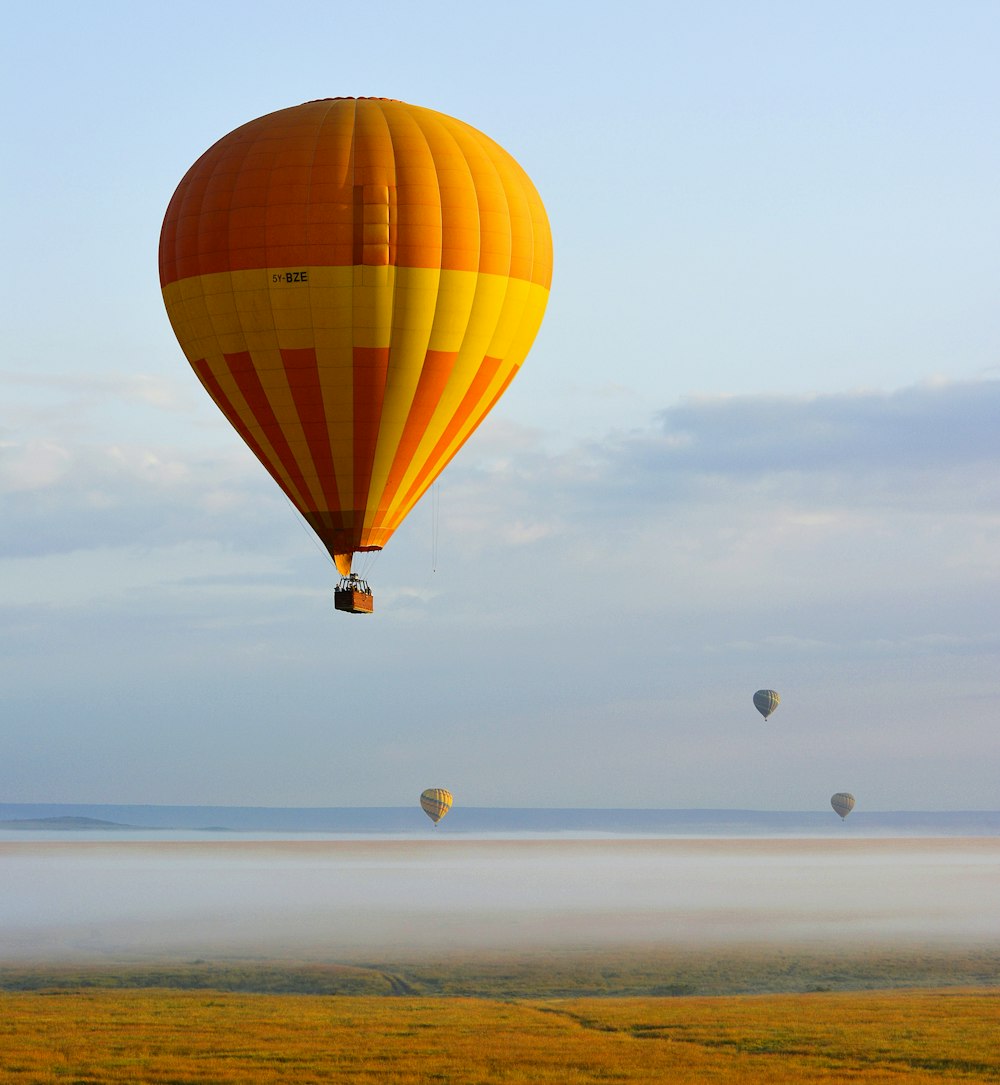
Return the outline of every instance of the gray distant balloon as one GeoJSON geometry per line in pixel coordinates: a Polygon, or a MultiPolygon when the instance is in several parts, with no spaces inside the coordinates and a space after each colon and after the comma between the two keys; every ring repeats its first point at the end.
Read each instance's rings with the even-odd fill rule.
{"type": "Polygon", "coordinates": [[[756,691],[753,695],[753,704],[761,714],[765,720],[773,713],[780,703],[780,696],[777,691],[770,689],[762,689],[756,691]]]}
{"type": "Polygon", "coordinates": [[[831,805],[836,813],[844,820],[855,806],[855,798],[852,794],[844,792],[837,792],[831,798],[831,805]]]}

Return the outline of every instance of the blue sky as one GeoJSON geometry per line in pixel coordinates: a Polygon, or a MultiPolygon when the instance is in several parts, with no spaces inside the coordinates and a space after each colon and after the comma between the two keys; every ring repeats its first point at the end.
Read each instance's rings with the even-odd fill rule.
{"type": "Polygon", "coordinates": [[[996,808],[999,804],[1000,365],[996,100],[1000,100],[1000,10],[993,4],[507,3],[492,13],[469,4],[181,4],[39,4],[12,12],[4,52],[4,353],[0,376],[0,736],[0,792],[7,801],[405,805],[425,786],[449,786],[468,805],[824,808],[832,791],[853,790],[862,809],[996,808]],[[530,172],[550,212],[557,265],[548,315],[521,377],[369,571],[379,612],[369,621],[332,613],[333,570],[285,500],[198,386],[172,336],[159,295],[155,249],[167,200],[190,163],[215,140],[248,119],[307,99],[340,95],[392,96],[462,117],[503,144],[530,172]],[[749,703],[757,687],[779,688],[784,703],[765,725],[749,703]]]}

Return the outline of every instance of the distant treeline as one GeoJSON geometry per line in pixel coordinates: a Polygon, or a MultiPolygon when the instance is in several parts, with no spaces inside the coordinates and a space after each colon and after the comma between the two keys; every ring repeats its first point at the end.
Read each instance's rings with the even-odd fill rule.
{"type": "MultiPolygon", "coordinates": [[[[860,804],[844,824],[825,801],[816,811],[522,808],[464,807],[456,795],[456,804],[437,832],[452,834],[527,833],[649,834],[689,836],[785,836],[838,834],[860,836],[1000,836],[1000,811],[869,811],[860,804]]],[[[397,807],[260,807],[85,804],[0,804],[0,828],[77,829],[145,829],[289,833],[426,834],[432,830],[415,797],[412,805],[397,807]]]]}

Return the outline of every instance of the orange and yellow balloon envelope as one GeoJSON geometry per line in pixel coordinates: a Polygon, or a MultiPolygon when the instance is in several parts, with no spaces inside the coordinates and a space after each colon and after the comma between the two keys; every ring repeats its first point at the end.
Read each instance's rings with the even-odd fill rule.
{"type": "Polygon", "coordinates": [[[551,237],[544,207],[530,179],[510,155],[480,131],[444,114],[391,99],[339,98],[308,102],[251,121],[219,140],[187,171],[168,206],[160,237],[160,278],[168,316],[181,347],[208,393],[319,537],[345,578],[350,574],[353,553],[380,549],[500,397],[520,368],[543,319],[552,273],[551,237]]]}
{"type": "Polygon", "coordinates": [[[435,825],[447,814],[453,804],[453,797],[450,791],[442,788],[431,788],[423,791],[420,797],[420,804],[422,809],[431,819],[435,825]]]}

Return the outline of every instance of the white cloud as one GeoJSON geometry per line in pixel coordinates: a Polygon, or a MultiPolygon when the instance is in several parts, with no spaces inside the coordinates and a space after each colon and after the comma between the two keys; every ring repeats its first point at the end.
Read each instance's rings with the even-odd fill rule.
{"type": "MultiPolygon", "coordinates": [[[[872,393],[813,399],[708,398],[663,412],[655,426],[553,454],[538,432],[501,424],[476,435],[376,561],[361,568],[376,592],[373,620],[332,615],[332,571],[265,472],[242,447],[192,450],[162,442],[61,442],[60,472],[6,495],[0,527],[0,573],[10,586],[4,611],[5,681],[28,717],[53,658],[62,659],[57,685],[72,702],[124,684],[141,700],[151,684],[162,692],[161,725],[170,728],[181,688],[193,720],[208,714],[255,728],[267,750],[277,701],[293,703],[301,740],[331,744],[330,757],[359,756],[419,731],[422,760],[452,764],[467,790],[494,799],[496,774],[519,781],[508,802],[537,802],[558,749],[575,742],[574,774],[543,801],[599,803],[605,765],[631,773],[630,800],[657,806],[663,779],[646,764],[653,735],[674,767],[669,805],[749,805],[760,801],[716,739],[707,751],[703,737],[756,723],[743,701],[760,685],[777,687],[798,715],[761,771],[780,771],[788,784],[781,806],[802,804],[818,757],[871,790],[906,734],[914,762],[884,805],[916,805],[934,766],[940,690],[963,705],[948,731],[975,784],[956,784],[945,806],[967,791],[982,806],[996,766],[974,752],[995,717],[1000,550],[993,388],[943,384],[889,396],[872,393]],[[919,447],[924,434],[940,445],[957,425],[947,455],[927,458],[919,447]],[[331,731],[330,674],[351,676],[339,689],[331,731]],[[852,761],[861,751],[872,765],[862,773],[852,761]]],[[[365,762],[382,799],[344,776],[345,802],[386,801],[397,769],[365,762]]],[[[58,731],[58,707],[45,710],[58,731]]]]}
{"type": "MultiPolygon", "coordinates": [[[[554,454],[545,450],[543,434],[510,426],[489,427],[469,443],[411,519],[433,518],[442,553],[492,560],[502,569],[528,561],[585,571],[611,567],[653,579],[647,601],[659,605],[661,589],[702,605],[739,593],[747,583],[758,583],[772,601],[855,589],[868,591],[909,579],[995,582],[1000,574],[1000,426],[1000,382],[926,384],[890,395],[870,393],[808,398],[750,397],[702,398],[659,413],[657,426],[554,454]]],[[[0,453],[0,482],[8,493],[0,536],[0,554],[40,554],[126,546],[168,546],[207,541],[253,551],[301,530],[278,489],[243,447],[231,444],[224,453],[157,444],[48,441],[6,442],[0,453]]]]}
{"type": "Polygon", "coordinates": [[[70,472],[73,456],[69,449],[49,440],[33,440],[22,444],[12,441],[0,442],[0,492],[11,493],[30,491],[52,487],[70,472]]]}
{"type": "Polygon", "coordinates": [[[296,520],[285,499],[243,446],[211,452],[137,444],[105,445],[67,441],[62,443],[8,442],[0,452],[0,489],[6,491],[0,527],[0,555],[50,554],[132,546],[165,546],[214,538],[253,550],[276,529],[280,533],[296,520]]]}

